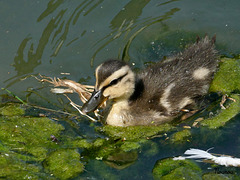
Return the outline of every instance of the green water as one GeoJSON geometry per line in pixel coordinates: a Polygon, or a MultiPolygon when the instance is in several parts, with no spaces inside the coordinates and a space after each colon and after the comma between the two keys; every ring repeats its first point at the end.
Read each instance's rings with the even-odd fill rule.
{"type": "MultiPolygon", "coordinates": [[[[201,0],[196,1],[190,0],[171,0],[167,1],[147,0],[123,0],[119,1],[107,0],[86,0],[82,1],[76,0],[45,0],[39,1],[21,0],[0,1],[0,87],[6,88],[30,104],[52,109],[76,113],[71,107],[65,97],[51,94],[47,85],[43,85],[30,76],[40,74],[52,77],[65,78],[87,84],[94,84],[94,69],[103,61],[110,58],[122,59],[132,64],[134,69],[144,68],[145,63],[157,60],[182,50],[190,42],[194,42],[197,35],[204,36],[207,32],[210,36],[217,34],[217,48],[222,55],[232,58],[240,53],[240,46],[239,42],[240,36],[239,10],[240,2],[235,0],[201,0]],[[61,73],[71,73],[67,75],[61,73]]],[[[205,149],[215,147],[214,152],[240,157],[239,150],[239,114],[225,127],[220,130],[211,131],[202,128],[194,130],[192,139],[181,145],[165,144],[163,138],[155,138],[148,143],[136,144],[142,148],[135,148],[131,165],[120,170],[88,154],[86,150],[78,149],[79,152],[83,151],[87,158],[85,162],[85,171],[75,178],[92,179],[153,179],[152,170],[157,160],[180,155],[190,147],[205,149]]],[[[59,119],[54,123],[59,123],[65,128],[64,133],[71,137],[82,137],[93,140],[106,137],[95,130],[95,126],[101,127],[101,125],[92,123],[85,118],[79,116],[71,119],[64,115],[56,115],[59,119]]],[[[231,174],[240,173],[235,169],[223,169],[231,174]]],[[[76,103],[81,103],[77,96],[71,96],[76,103]]],[[[211,165],[202,165],[206,173],[211,165]]],[[[52,174],[47,171],[41,170],[47,174],[52,174]]],[[[48,112],[49,117],[55,116],[48,112]]],[[[5,90],[0,93],[5,94],[5,90]]]]}

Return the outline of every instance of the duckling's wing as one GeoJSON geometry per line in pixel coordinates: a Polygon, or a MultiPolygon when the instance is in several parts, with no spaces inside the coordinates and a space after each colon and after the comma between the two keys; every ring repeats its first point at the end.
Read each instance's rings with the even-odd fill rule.
{"type": "Polygon", "coordinates": [[[144,99],[145,107],[148,103],[150,108],[161,111],[164,109],[168,113],[179,110],[192,103],[194,103],[194,98],[207,94],[211,80],[212,80],[214,72],[216,71],[218,63],[218,59],[217,52],[215,49],[214,44],[208,37],[206,37],[198,42],[186,48],[184,52],[180,53],[173,57],[164,61],[162,61],[148,68],[138,75],[140,79],[142,79],[144,86],[144,91],[142,94],[142,99],[144,99]]]}

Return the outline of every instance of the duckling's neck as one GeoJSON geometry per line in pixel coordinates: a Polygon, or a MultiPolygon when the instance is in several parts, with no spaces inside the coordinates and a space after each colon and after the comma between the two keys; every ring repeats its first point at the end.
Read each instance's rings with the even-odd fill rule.
{"type": "Polygon", "coordinates": [[[107,117],[106,121],[108,125],[117,126],[125,126],[129,113],[128,115],[127,111],[129,108],[129,103],[127,99],[123,99],[118,101],[117,101],[113,104],[109,113],[107,117]]]}
{"type": "Polygon", "coordinates": [[[142,79],[137,78],[136,77],[134,90],[132,94],[129,98],[123,98],[115,99],[115,100],[107,117],[107,121],[106,119],[107,124],[114,126],[122,126],[131,125],[131,121],[133,117],[132,117],[130,112],[129,114],[129,108],[130,110],[129,104],[134,101],[141,97],[142,94],[144,89],[144,85],[142,79]]]}
{"type": "Polygon", "coordinates": [[[142,94],[144,90],[144,84],[142,79],[136,77],[135,84],[135,86],[133,94],[130,96],[129,101],[134,101],[140,97],[141,97],[142,94]]]}

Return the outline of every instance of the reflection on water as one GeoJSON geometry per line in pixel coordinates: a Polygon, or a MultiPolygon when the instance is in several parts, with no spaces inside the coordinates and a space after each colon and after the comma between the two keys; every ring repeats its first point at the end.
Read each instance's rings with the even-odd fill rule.
{"type": "Polygon", "coordinates": [[[118,29],[121,25],[122,27],[123,22],[126,21],[125,25],[126,24],[131,24],[135,23],[138,18],[142,13],[143,9],[150,1],[151,0],[132,0],[127,4],[123,7],[123,8],[113,19],[110,24],[112,29],[118,29]]]}
{"type": "MultiPolygon", "coordinates": [[[[66,11],[61,11],[56,18],[50,20],[50,21],[45,28],[35,50],[34,47],[34,43],[31,43],[30,48],[26,50],[28,44],[31,39],[30,37],[25,38],[20,45],[17,51],[17,56],[15,56],[13,65],[11,66],[15,67],[15,70],[17,74],[13,77],[7,80],[6,82],[10,80],[15,79],[7,85],[7,87],[17,82],[26,75],[34,72],[34,69],[41,64],[42,56],[44,52],[46,46],[49,40],[51,35],[58,26],[65,12],[66,11]],[[26,59],[25,61],[24,54],[25,50],[27,51],[27,55],[26,59]]],[[[56,35],[56,33],[55,33],[53,39],[56,35]]]]}
{"type": "MultiPolygon", "coordinates": [[[[83,1],[73,9],[65,7],[63,0],[59,0],[57,1],[51,0],[47,5],[46,9],[40,15],[37,19],[37,23],[43,21],[50,16],[50,19],[43,30],[43,32],[37,44],[30,35],[23,39],[18,49],[12,65],[15,69],[16,75],[6,80],[8,83],[6,87],[12,86],[14,84],[34,72],[35,68],[42,64],[43,59],[42,58],[47,46],[51,52],[50,58],[55,58],[59,53],[64,45],[68,46],[77,41],[81,41],[78,36],[68,40],[69,31],[80,19],[80,14],[84,17],[102,4],[103,0],[93,1],[83,1]]],[[[112,18],[110,28],[112,29],[109,33],[94,44],[97,48],[93,54],[91,60],[91,66],[96,56],[96,55],[108,45],[118,38],[122,38],[123,43],[119,47],[118,58],[129,62],[130,58],[128,54],[129,48],[134,38],[141,32],[148,27],[156,23],[159,23],[170,18],[175,13],[181,9],[175,8],[171,9],[162,15],[155,17],[151,17],[140,20],[137,20],[142,13],[143,9],[151,0],[131,0],[112,18]]],[[[174,0],[159,4],[158,6],[162,6],[171,2],[176,1],[174,0]]],[[[83,30],[80,36],[84,36],[87,30],[83,30]]]]}
{"type": "MultiPolygon", "coordinates": [[[[75,25],[78,20],[81,13],[85,16],[95,9],[98,5],[102,3],[103,0],[100,0],[96,2],[92,1],[88,1],[86,0],[79,4],[74,10],[69,12],[68,8],[63,8],[59,10],[58,7],[65,2],[62,0],[56,0],[58,1],[51,0],[48,4],[46,10],[44,10],[42,14],[38,17],[37,22],[43,21],[46,17],[52,14],[57,10],[57,15],[52,17],[49,21],[44,29],[40,38],[38,44],[31,43],[30,47],[27,50],[28,43],[33,38],[29,37],[25,38],[21,43],[17,51],[17,56],[15,56],[13,65],[17,74],[13,77],[5,81],[6,82],[13,80],[6,86],[8,87],[19,81],[27,75],[33,73],[35,68],[41,64],[44,51],[48,43],[52,44],[51,45],[52,53],[50,57],[56,57],[66,41],[69,31],[72,25],[75,25]],[[70,16],[66,19],[64,15],[70,12],[70,16]],[[23,57],[26,51],[27,57],[23,57]]],[[[73,41],[79,40],[76,38],[72,40],[66,45],[70,45],[73,41]]]]}
{"type": "MultiPolygon", "coordinates": [[[[234,43],[231,39],[228,41],[218,34],[227,32],[237,40],[235,32],[239,34],[239,25],[233,21],[232,14],[224,14],[225,19],[220,18],[217,24],[211,17],[222,17],[218,9],[223,7],[221,3],[226,3],[226,0],[203,1],[173,0],[167,0],[161,1],[155,0],[125,0],[112,2],[111,0],[83,0],[79,1],[49,0],[46,4],[42,4],[38,9],[36,6],[28,16],[35,18],[33,27],[24,29],[24,35],[17,37],[21,39],[15,42],[18,46],[14,50],[15,54],[10,63],[14,69],[14,73],[9,73],[3,86],[14,87],[14,93],[18,92],[18,87],[27,89],[28,86],[35,86],[25,81],[18,84],[16,83],[30,75],[39,73],[44,74],[50,69],[49,76],[59,76],[60,67],[63,67],[61,71],[71,72],[71,76],[67,78],[75,80],[87,79],[86,84],[92,83],[94,66],[98,64],[98,58],[118,58],[125,61],[129,61],[135,58],[138,62],[143,59],[145,64],[148,60],[157,59],[171,53],[172,49],[184,48],[186,41],[194,40],[195,34],[202,34],[206,33],[213,34],[217,34],[217,42],[223,38],[222,47],[234,43]],[[221,24],[227,24],[230,30],[223,29],[221,24]],[[209,7],[215,7],[215,3],[222,2],[214,9],[206,9],[209,7]],[[37,13],[36,17],[32,15],[37,13]],[[211,2],[214,6],[210,6],[211,2]],[[157,56],[158,53],[162,55],[157,56]]],[[[86,178],[90,177],[95,178],[102,173],[101,178],[108,178],[106,172],[117,178],[124,177],[129,178],[129,175],[136,174],[135,178],[147,178],[152,177],[151,172],[156,160],[183,153],[190,146],[202,147],[206,149],[212,146],[216,146],[221,149],[215,152],[222,152],[225,146],[230,147],[234,146],[228,141],[239,132],[236,124],[233,120],[231,127],[229,126],[223,130],[205,132],[199,133],[205,129],[195,129],[192,142],[186,142],[187,145],[180,145],[175,147],[166,144],[165,139],[154,138],[155,147],[152,142],[142,149],[136,152],[132,152],[111,154],[105,161],[89,160],[87,167],[86,178]],[[106,170],[101,172],[100,166],[106,170]],[[123,170],[115,171],[114,168],[123,170]],[[198,134],[202,134],[200,138],[198,134]],[[210,137],[215,137],[214,140],[210,137]]],[[[94,138],[99,135],[92,126],[88,124],[84,126],[79,122],[74,122],[70,119],[64,120],[66,131],[76,131],[78,136],[94,138]]],[[[54,95],[48,97],[40,90],[41,98],[45,101],[54,101],[52,97],[57,97],[54,95]]],[[[58,103],[62,105],[58,109],[65,106],[69,106],[69,112],[71,107],[59,98],[58,103]]],[[[33,8],[27,2],[23,1],[28,9],[33,8]]],[[[239,140],[235,138],[233,144],[239,144],[239,140]]],[[[34,96],[30,91],[27,97],[34,96]]],[[[37,99],[35,103],[40,104],[37,99]]],[[[56,108],[57,103],[53,104],[56,108]]],[[[230,8],[228,12],[232,12],[230,8]]],[[[106,150],[104,146],[103,151],[106,150]]]]}
{"type": "Polygon", "coordinates": [[[55,3],[54,0],[50,0],[47,6],[46,10],[44,10],[42,14],[38,17],[37,22],[39,22],[49,15],[57,9],[64,1],[65,0],[57,0],[55,3]]]}
{"type": "MultiPolygon", "coordinates": [[[[95,45],[99,47],[94,54],[91,59],[91,66],[97,54],[97,53],[107,46],[108,44],[112,43],[115,39],[119,38],[123,35],[124,35],[123,40],[124,42],[123,47],[119,47],[118,59],[121,59],[127,62],[131,59],[130,58],[128,54],[129,48],[131,43],[136,36],[146,28],[156,23],[158,23],[163,21],[169,18],[176,12],[180,10],[179,8],[175,8],[171,9],[163,15],[156,17],[152,17],[145,19],[137,21],[138,18],[141,14],[143,9],[149,2],[149,0],[148,1],[144,0],[132,0],[115,16],[111,22],[111,25],[112,31],[107,35],[103,38],[98,41],[95,45]]],[[[172,0],[161,4],[162,5],[169,3],[176,0],[172,0]]]]}

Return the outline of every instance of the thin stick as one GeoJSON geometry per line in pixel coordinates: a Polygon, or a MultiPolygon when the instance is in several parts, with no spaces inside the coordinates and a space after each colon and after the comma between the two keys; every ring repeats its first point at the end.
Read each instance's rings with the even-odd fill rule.
{"type": "Polygon", "coordinates": [[[35,105],[27,104],[27,106],[39,109],[52,112],[57,113],[66,114],[64,115],[69,115],[74,116],[72,115],[77,116],[74,114],[70,113],[59,110],[56,110],[43,107],[35,105]]]}
{"type": "Polygon", "coordinates": [[[226,94],[222,96],[222,101],[221,99],[220,105],[221,109],[226,109],[226,106],[225,108],[224,104],[226,101],[228,99],[234,102],[236,102],[236,100],[230,97],[229,98],[227,94],[226,94]]]}
{"type": "MultiPolygon", "coordinates": [[[[85,114],[80,110],[81,106],[78,105],[71,100],[65,93],[72,93],[76,92],[79,96],[81,101],[84,103],[91,97],[91,94],[94,90],[94,86],[87,85],[83,85],[74,81],[70,80],[62,80],[59,78],[54,77],[54,78],[44,76],[40,74],[39,73],[40,79],[38,77],[34,76],[33,77],[39,81],[42,82],[47,82],[51,84],[55,87],[56,87],[58,88],[53,88],[50,90],[54,93],[57,93],[62,94],[70,101],[70,105],[76,109],[80,114],[87,117],[91,120],[95,122],[99,121],[85,114]],[[68,89],[62,89],[57,87],[66,87],[68,89]]],[[[97,118],[98,116],[98,115],[96,111],[94,112],[96,116],[97,118]]],[[[105,103],[104,105],[101,106],[105,106],[105,103]]]]}
{"type": "Polygon", "coordinates": [[[7,89],[3,88],[0,89],[7,91],[5,92],[7,92],[15,98],[21,102],[21,103],[26,105],[28,103],[25,102],[17,96],[7,89]]]}
{"type": "Polygon", "coordinates": [[[65,94],[62,94],[67,97],[67,98],[70,102],[70,106],[71,105],[82,115],[87,117],[94,122],[95,122],[99,121],[95,119],[90,116],[88,116],[88,115],[83,113],[78,107],[80,107],[80,106],[76,104],[65,94]]]}

